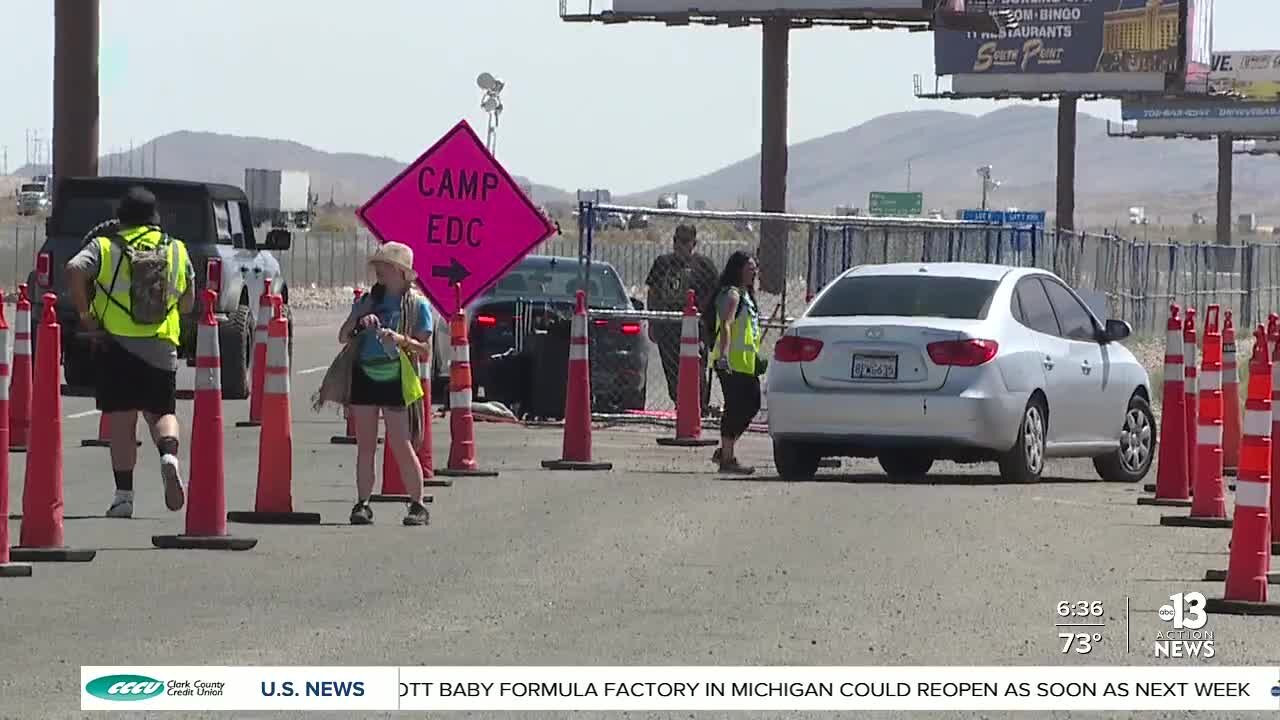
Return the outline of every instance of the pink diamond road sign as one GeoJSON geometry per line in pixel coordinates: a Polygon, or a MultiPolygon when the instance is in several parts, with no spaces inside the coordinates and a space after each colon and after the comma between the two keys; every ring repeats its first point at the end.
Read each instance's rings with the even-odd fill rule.
{"type": "Polygon", "coordinates": [[[454,127],[357,211],[358,217],[380,242],[402,242],[413,249],[415,268],[423,291],[441,313],[449,317],[472,302],[543,241],[556,232],[555,226],[545,217],[495,159],[465,120],[454,127]]]}

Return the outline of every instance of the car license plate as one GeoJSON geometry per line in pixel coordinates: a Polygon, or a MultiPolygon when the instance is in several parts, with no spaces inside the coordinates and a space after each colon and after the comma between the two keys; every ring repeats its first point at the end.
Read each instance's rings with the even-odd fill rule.
{"type": "Polygon", "coordinates": [[[898,359],[896,355],[860,355],[856,354],[853,356],[852,375],[853,379],[884,380],[896,380],[898,372],[898,359]]]}

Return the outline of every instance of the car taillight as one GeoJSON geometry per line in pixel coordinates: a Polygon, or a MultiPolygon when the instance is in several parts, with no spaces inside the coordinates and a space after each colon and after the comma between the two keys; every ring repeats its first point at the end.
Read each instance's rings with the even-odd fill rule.
{"type": "Polygon", "coordinates": [[[816,339],[798,336],[784,336],[775,344],[774,359],[779,362],[810,362],[817,358],[823,346],[823,342],[816,339]]]}
{"type": "Polygon", "coordinates": [[[52,286],[51,269],[52,271],[52,259],[50,253],[46,252],[40,252],[37,257],[36,264],[36,280],[39,286],[43,288],[48,288],[52,286]]]}
{"type": "Polygon", "coordinates": [[[497,322],[497,318],[492,315],[483,315],[477,315],[476,322],[479,327],[487,328],[496,326],[497,322]]]}
{"type": "Polygon", "coordinates": [[[217,293],[221,293],[222,267],[222,263],[220,258],[208,258],[206,266],[206,288],[217,293]]]}
{"type": "Polygon", "coordinates": [[[609,321],[605,319],[597,319],[593,321],[593,326],[602,328],[607,326],[609,321]]]}
{"type": "Polygon", "coordinates": [[[998,343],[992,340],[976,339],[946,341],[931,343],[927,346],[927,351],[931,359],[935,364],[943,366],[952,366],[971,367],[981,365],[991,360],[996,356],[998,349],[998,343]]]}
{"type": "Polygon", "coordinates": [[[622,323],[620,327],[620,332],[624,335],[632,336],[640,334],[641,330],[641,324],[637,323],[622,323]]]}

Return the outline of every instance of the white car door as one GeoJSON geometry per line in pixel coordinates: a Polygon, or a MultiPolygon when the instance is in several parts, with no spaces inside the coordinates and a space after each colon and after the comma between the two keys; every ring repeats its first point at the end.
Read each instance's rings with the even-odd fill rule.
{"type": "Polygon", "coordinates": [[[1020,280],[1015,291],[1022,315],[1020,322],[1033,331],[1036,344],[1040,352],[1045,379],[1044,391],[1049,405],[1049,424],[1047,438],[1049,442],[1066,442],[1077,436],[1079,432],[1072,401],[1069,368],[1070,344],[1060,336],[1061,331],[1055,314],[1043,287],[1035,276],[1020,280]]]}
{"type": "Polygon", "coordinates": [[[1098,340],[1099,330],[1091,314],[1082,302],[1062,284],[1050,278],[1043,278],[1042,281],[1059,322],[1063,338],[1068,342],[1069,360],[1069,371],[1063,375],[1072,388],[1072,403],[1075,407],[1073,421],[1078,429],[1073,439],[1079,441],[1099,441],[1117,439],[1123,422],[1123,413],[1111,411],[1113,403],[1107,397],[1105,382],[1107,376],[1101,344],[1098,340]]]}

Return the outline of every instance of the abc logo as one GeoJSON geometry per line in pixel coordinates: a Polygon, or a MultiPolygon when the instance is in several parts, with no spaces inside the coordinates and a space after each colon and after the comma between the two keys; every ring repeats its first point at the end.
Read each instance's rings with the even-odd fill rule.
{"type": "Polygon", "coordinates": [[[1174,617],[1174,608],[1170,605],[1164,605],[1158,610],[1158,614],[1161,619],[1165,621],[1171,621],[1174,617]]]}

